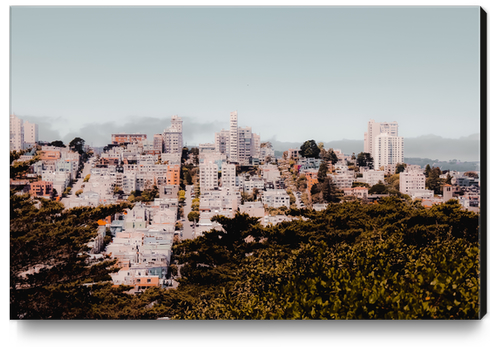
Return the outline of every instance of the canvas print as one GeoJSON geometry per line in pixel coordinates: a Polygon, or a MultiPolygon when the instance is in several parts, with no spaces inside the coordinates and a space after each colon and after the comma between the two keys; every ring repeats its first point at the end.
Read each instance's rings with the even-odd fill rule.
{"type": "Polygon", "coordinates": [[[49,7],[14,6],[10,8],[10,320],[164,320],[420,320],[471,320],[483,318],[486,308],[484,187],[485,164],[480,157],[485,128],[486,55],[486,12],[476,7],[49,7]]]}

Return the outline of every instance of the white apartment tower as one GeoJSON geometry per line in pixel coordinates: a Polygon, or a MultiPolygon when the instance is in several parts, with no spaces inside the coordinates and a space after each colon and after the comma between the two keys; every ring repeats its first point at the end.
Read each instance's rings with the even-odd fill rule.
{"type": "Polygon", "coordinates": [[[373,155],[374,153],[374,143],[377,136],[382,133],[386,133],[391,136],[398,136],[398,122],[383,122],[377,123],[373,120],[369,120],[368,125],[368,131],[364,135],[364,152],[373,155]]]}
{"type": "Polygon", "coordinates": [[[182,136],[183,129],[182,124],[183,122],[181,118],[175,115],[171,119],[171,126],[163,131],[163,135],[164,153],[182,153],[183,143],[183,134],[182,136]]]}
{"type": "Polygon", "coordinates": [[[15,116],[16,115],[10,115],[10,151],[16,150],[17,151],[22,150],[24,146],[24,134],[23,121],[15,116]]]}
{"type": "Polygon", "coordinates": [[[230,119],[230,130],[229,151],[229,155],[230,161],[234,162],[238,162],[239,157],[238,156],[238,116],[236,110],[235,112],[231,112],[230,119]]]}
{"type": "Polygon", "coordinates": [[[23,126],[24,128],[24,148],[32,147],[36,146],[35,145],[38,141],[38,125],[33,123],[28,122],[30,121],[25,121],[23,126]]]}
{"type": "Polygon", "coordinates": [[[373,156],[374,162],[374,169],[378,171],[381,166],[385,167],[391,164],[403,163],[404,157],[404,150],[403,137],[392,136],[387,133],[379,133],[374,140],[373,146],[374,152],[373,156]]]}
{"type": "Polygon", "coordinates": [[[236,183],[236,165],[232,164],[223,163],[221,169],[221,175],[222,187],[225,187],[230,188],[235,187],[236,183]]]}

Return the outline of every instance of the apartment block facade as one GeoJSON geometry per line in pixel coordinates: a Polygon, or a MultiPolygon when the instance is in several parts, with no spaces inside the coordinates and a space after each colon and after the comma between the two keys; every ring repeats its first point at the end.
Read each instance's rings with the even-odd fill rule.
{"type": "Polygon", "coordinates": [[[236,168],[235,164],[230,164],[224,163],[222,164],[221,173],[221,177],[222,187],[225,187],[232,188],[236,186],[236,168]]]}
{"type": "Polygon", "coordinates": [[[200,169],[199,173],[200,177],[200,187],[201,191],[205,191],[214,190],[218,188],[218,165],[214,163],[206,163],[204,164],[200,164],[199,169],[200,169]]]}
{"type": "Polygon", "coordinates": [[[426,178],[422,171],[411,171],[409,172],[401,172],[399,175],[399,189],[401,193],[405,194],[409,194],[413,191],[418,191],[425,190],[425,186],[426,178]]]}
{"type": "Polygon", "coordinates": [[[403,137],[389,135],[388,133],[382,133],[376,136],[374,144],[374,152],[373,156],[374,162],[374,169],[378,170],[382,167],[389,165],[400,163],[403,163],[404,157],[404,144],[403,137]]]}
{"type": "Polygon", "coordinates": [[[17,150],[17,151],[33,147],[38,141],[38,125],[21,119],[14,115],[10,115],[9,122],[10,151],[17,150]]]}
{"type": "Polygon", "coordinates": [[[162,135],[163,137],[164,149],[164,153],[182,153],[183,143],[183,122],[181,118],[174,114],[171,119],[171,125],[169,128],[165,129],[162,135]]]}
{"type": "Polygon", "coordinates": [[[380,122],[378,123],[373,120],[369,120],[368,125],[368,131],[364,135],[364,152],[372,155],[374,154],[375,140],[378,135],[382,133],[385,133],[391,136],[398,136],[398,122],[380,122]]]}

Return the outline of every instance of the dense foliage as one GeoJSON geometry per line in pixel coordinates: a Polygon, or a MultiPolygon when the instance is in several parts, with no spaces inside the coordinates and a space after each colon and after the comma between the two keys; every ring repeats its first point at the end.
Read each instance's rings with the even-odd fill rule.
{"type": "Polygon", "coordinates": [[[299,154],[303,157],[308,158],[318,158],[320,153],[320,150],[317,145],[315,141],[316,140],[308,140],[303,143],[300,148],[299,154]]]}
{"type": "Polygon", "coordinates": [[[159,305],[154,308],[178,318],[195,319],[477,319],[479,310],[479,278],[478,215],[461,209],[456,200],[428,209],[418,203],[396,197],[388,197],[375,204],[365,205],[358,202],[331,204],[326,211],[320,212],[292,210],[294,214],[307,218],[265,228],[258,226],[256,220],[245,215],[237,215],[236,219],[218,218],[226,232],[214,231],[199,238],[182,242],[175,246],[176,258],[185,265],[181,268],[182,279],[178,289],[164,294],[159,305]],[[171,311],[163,307],[179,296],[186,296],[185,303],[178,310],[176,301],[171,311]]]}

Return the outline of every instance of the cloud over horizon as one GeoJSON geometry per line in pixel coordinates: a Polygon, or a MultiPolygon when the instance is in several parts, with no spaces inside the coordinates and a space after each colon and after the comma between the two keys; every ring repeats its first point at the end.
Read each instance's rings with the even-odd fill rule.
{"type": "MultiPolygon", "coordinates": [[[[39,125],[39,140],[44,141],[62,140],[64,143],[68,143],[77,136],[85,140],[87,144],[97,147],[102,147],[110,143],[111,134],[120,132],[133,133],[137,132],[147,134],[150,140],[154,134],[162,133],[164,129],[170,126],[171,117],[128,117],[115,121],[97,122],[85,124],[76,131],[61,131],[66,120],[61,117],[49,117],[19,116],[17,117],[39,125]]],[[[444,160],[480,161],[480,133],[461,137],[457,139],[447,138],[432,134],[422,135],[417,137],[405,138],[405,157],[414,157],[444,160]]],[[[214,133],[224,129],[229,129],[228,121],[221,121],[199,122],[190,117],[182,117],[184,124],[184,143],[189,146],[195,146],[201,143],[214,142],[214,133]]],[[[341,149],[343,153],[349,154],[363,152],[363,140],[342,139],[327,142],[323,141],[327,148],[341,149]]],[[[276,151],[284,151],[290,148],[299,148],[303,142],[290,142],[278,141],[275,135],[271,138],[262,138],[261,141],[269,141],[273,144],[276,151]]]]}

